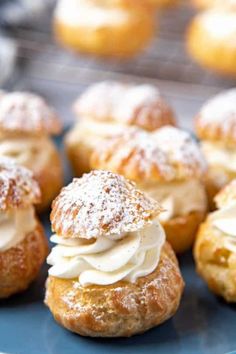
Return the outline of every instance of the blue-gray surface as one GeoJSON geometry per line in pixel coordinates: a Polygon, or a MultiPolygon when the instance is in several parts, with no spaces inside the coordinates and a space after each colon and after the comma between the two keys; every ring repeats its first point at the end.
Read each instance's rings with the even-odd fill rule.
{"type": "MultiPolygon", "coordinates": [[[[207,288],[194,271],[194,266],[191,254],[186,254],[180,258],[180,263],[186,284],[186,288],[180,308],[175,317],[164,324],[142,335],[127,339],[116,339],[110,340],[82,338],[63,329],[55,322],[50,313],[43,303],[44,291],[44,286],[47,270],[46,265],[42,270],[39,279],[23,294],[14,297],[6,301],[0,302],[0,352],[11,354],[93,354],[116,353],[139,354],[143,353],[168,354],[178,353],[183,354],[221,354],[230,352],[236,349],[236,306],[231,306],[218,299],[209,292],[207,288]]],[[[42,219],[49,237],[50,229],[47,214],[42,219]]]]}

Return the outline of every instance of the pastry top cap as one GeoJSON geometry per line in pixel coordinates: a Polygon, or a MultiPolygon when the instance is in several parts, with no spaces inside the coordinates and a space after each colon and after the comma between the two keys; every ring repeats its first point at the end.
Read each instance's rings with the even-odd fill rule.
{"type": "Polygon", "coordinates": [[[38,184],[34,178],[32,172],[27,169],[26,168],[16,164],[13,159],[2,157],[0,159],[0,211],[5,211],[10,210],[16,208],[26,207],[35,204],[39,203],[41,198],[41,194],[40,189],[38,184]]]}
{"type": "Polygon", "coordinates": [[[114,122],[126,125],[136,125],[144,129],[151,131],[166,125],[174,125],[176,124],[174,115],[172,110],[162,97],[159,91],[155,86],[149,85],[140,85],[128,84],[112,81],[105,81],[93,85],[86,90],[78,99],[75,103],[74,107],[76,115],[81,119],[89,119],[101,122],[114,122]]]}
{"type": "Polygon", "coordinates": [[[128,178],[138,183],[145,183],[163,181],[179,180],[193,178],[202,178],[206,169],[206,164],[203,156],[197,144],[188,133],[179,129],[170,127],[164,127],[152,133],[145,132],[137,129],[129,132],[120,137],[115,138],[99,147],[96,148],[91,158],[91,164],[93,168],[109,170],[123,175],[128,178]]]}
{"type": "Polygon", "coordinates": [[[214,199],[218,209],[222,208],[232,203],[236,203],[236,179],[234,179],[228,184],[216,195],[214,199]]]}
{"type": "Polygon", "coordinates": [[[196,132],[199,138],[204,140],[208,140],[225,143],[227,145],[236,143],[236,88],[229,90],[225,91],[217,95],[211,99],[204,105],[199,113],[196,118],[196,132]]]}
{"type": "Polygon", "coordinates": [[[53,203],[51,215],[52,229],[58,236],[62,236],[66,238],[84,238],[89,239],[104,236],[114,239],[119,239],[124,237],[124,233],[136,231],[142,228],[156,217],[162,209],[157,202],[150,198],[140,191],[136,189],[134,183],[126,180],[125,178],[107,171],[92,171],[91,173],[82,175],[82,178],[75,178],[72,183],[62,189],[62,191],[53,203]]]}
{"type": "Polygon", "coordinates": [[[26,92],[14,92],[10,93],[3,93],[0,97],[0,133],[16,134],[21,133],[36,135],[49,134],[59,134],[62,128],[61,124],[54,110],[48,106],[44,99],[37,95],[26,92]]]}

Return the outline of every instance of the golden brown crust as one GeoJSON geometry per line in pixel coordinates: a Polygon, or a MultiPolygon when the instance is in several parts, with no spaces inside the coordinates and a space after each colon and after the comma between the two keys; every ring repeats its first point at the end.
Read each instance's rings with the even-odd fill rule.
{"type": "Polygon", "coordinates": [[[226,146],[235,146],[236,142],[236,89],[234,88],[220,93],[205,103],[201,109],[195,120],[195,124],[197,136],[201,139],[216,142],[222,142],[226,146]]]}
{"type": "Polygon", "coordinates": [[[97,238],[100,236],[105,236],[109,238],[122,238],[124,233],[136,231],[148,224],[159,214],[162,209],[158,203],[135,188],[135,184],[127,180],[122,176],[117,175],[107,171],[93,171],[88,174],[84,174],[82,178],[73,180],[69,185],[63,188],[61,192],[52,204],[51,221],[53,231],[58,235],[67,238],[97,238]]]}
{"type": "MultiPolygon", "coordinates": [[[[211,16],[210,10],[209,13],[203,13],[196,16],[190,25],[187,34],[187,47],[189,52],[193,59],[201,65],[207,68],[220,73],[226,75],[230,77],[236,77],[236,47],[234,39],[235,37],[235,33],[230,34],[221,39],[214,35],[214,29],[212,32],[206,29],[203,23],[203,16],[211,16]],[[220,60],[216,60],[216,58],[221,58],[220,60]]],[[[221,16],[224,18],[224,11],[220,9],[219,11],[221,16]]],[[[226,16],[227,16],[229,12],[226,12],[226,16]]]]}
{"type": "Polygon", "coordinates": [[[236,254],[225,247],[225,240],[227,236],[212,226],[209,217],[201,226],[198,233],[194,249],[194,256],[198,273],[207,283],[210,289],[215,293],[223,297],[227,302],[236,302],[236,254]]]}
{"type": "MultiPolygon", "coordinates": [[[[76,51],[81,51],[87,53],[103,56],[109,56],[126,57],[131,56],[142,50],[147,44],[153,35],[154,31],[154,17],[151,9],[140,2],[135,2],[130,0],[126,1],[119,1],[113,5],[113,8],[117,8],[121,9],[125,12],[127,20],[120,23],[115,23],[111,25],[108,23],[102,26],[95,27],[97,26],[84,25],[79,23],[75,25],[73,24],[64,23],[63,19],[57,17],[57,12],[54,17],[54,32],[57,39],[62,45],[76,51]],[[128,40],[133,37],[132,41],[128,40]]],[[[110,1],[103,4],[98,4],[102,11],[107,11],[107,6],[111,6],[110,1]]]]}
{"type": "Polygon", "coordinates": [[[55,145],[48,155],[47,164],[45,164],[41,170],[34,171],[35,178],[40,186],[41,192],[41,201],[36,207],[37,212],[41,212],[45,210],[50,207],[53,200],[59,193],[63,185],[63,171],[62,162],[60,158],[59,152],[57,151],[55,145]]]}
{"type": "Polygon", "coordinates": [[[38,223],[34,231],[28,234],[25,239],[16,246],[11,248],[8,250],[0,253],[0,299],[9,297],[11,295],[25,290],[29,285],[36,278],[41,266],[43,263],[48,253],[48,246],[46,237],[43,228],[39,222],[38,223]]]}
{"type": "Polygon", "coordinates": [[[76,101],[74,107],[75,112],[78,117],[88,118],[97,122],[112,123],[118,123],[127,125],[136,126],[149,131],[155,130],[165,125],[176,125],[175,117],[172,109],[164,99],[160,93],[158,88],[152,85],[146,84],[141,85],[129,84],[113,81],[103,81],[95,84],[89,87],[76,101]]]}
{"type": "Polygon", "coordinates": [[[164,127],[152,133],[137,130],[112,139],[103,145],[99,145],[94,148],[94,153],[92,154],[90,164],[92,168],[108,170],[123,175],[127,178],[132,180],[137,183],[154,182],[177,180],[186,180],[192,178],[202,178],[206,170],[206,163],[197,143],[191,137],[188,133],[172,127],[164,127]]]}
{"type": "Polygon", "coordinates": [[[32,172],[25,168],[16,164],[13,159],[11,159],[4,157],[0,157],[0,210],[4,211],[20,207],[26,207],[33,204],[39,203],[41,196],[40,190],[38,184],[33,177],[32,172]]]}
{"type": "MultiPolygon", "coordinates": [[[[180,0],[149,0],[147,1],[151,4],[149,5],[155,6],[159,8],[163,8],[175,6],[180,3],[180,0]]],[[[143,0],[145,1],[147,0],[143,0]]]]}
{"type": "Polygon", "coordinates": [[[112,337],[129,336],[140,333],[160,324],[173,316],[178,308],[184,285],[176,258],[170,246],[166,243],[161,253],[160,263],[154,272],[145,277],[138,279],[135,284],[123,281],[107,286],[97,286],[81,287],[77,280],[66,280],[50,277],[47,282],[47,287],[45,303],[48,305],[54,317],[61,325],[74,332],[84,336],[105,337],[112,337]]]}
{"type": "Polygon", "coordinates": [[[196,211],[184,216],[179,216],[165,222],[162,222],[162,226],[163,226],[166,234],[166,238],[173,248],[176,253],[182,253],[190,249],[194,242],[198,228],[200,224],[204,219],[207,213],[196,211]]]}
{"type": "Polygon", "coordinates": [[[62,131],[62,126],[58,117],[53,109],[47,105],[43,98],[34,94],[26,92],[14,92],[10,93],[7,93],[1,96],[0,105],[0,134],[28,134],[33,135],[54,134],[58,134],[62,131]]]}

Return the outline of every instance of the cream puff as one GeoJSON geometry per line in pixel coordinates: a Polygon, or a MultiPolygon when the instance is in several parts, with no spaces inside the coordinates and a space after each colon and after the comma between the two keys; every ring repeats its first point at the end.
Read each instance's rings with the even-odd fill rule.
{"type": "Polygon", "coordinates": [[[15,163],[14,160],[0,157],[0,230],[1,234],[0,241],[0,299],[6,298],[12,295],[27,289],[31,282],[36,278],[41,266],[46,258],[48,251],[47,240],[42,226],[35,215],[35,210],[33,205],[40,202],[41,193],[38,184],[34,179],[31,171],[15,163]]]}
{"type": "Polygon", "coordinates": [[[214,206],[213,198],[227,183],[236,177],[236,88],[222,92],[205,103],[195,119],[195,124],[197,137],[201,140],[201,148],[209,166],[206,181],[206,186],[208,194],[210,206],[213,210],[214,206]]]}
{"type": "Polygon", "coordinates": [[[101,147],[96,148],[91,158],[91,166],[96,169],[109,170],[113,172],[118,173],[136,182],[138,187],[145,192],[151,197],[159,201],[166,211],[161,214],[159,218],[166,233],[167,239],[177,253],[183,252],[190,248],[193,243],[197,229],[199,225],[206,215],[207,201],[203,180],[206,168],[205,161],[198,146],[187,132],[182,131],[173,127],[164,127],[155,132],[149,133],[137,130],[114,139],[108,142],[101,147]]]}
{"type": "Polygon", "coordinates": [[[197,15],[190,25],[187,36],[187,46],[190,54],[197,62],[205,67],[220,73],[228,75],[231,77],[236,75],[236,2],[234,0],[232,5],[224,6],[217,8],[217,7],[206,11],[197,15]]]}
{"type": "Polygon", "coordinates": [[[233,180],[217,195],[215,199],[217,206],[217,210],[209,215],[205,222],[201,225],[197,237],[194,252],[197,270],[199,274],[206,282],[211,290],[218,295],[222,296],[227,302],[236,302],[236,180],[233,180]]]}
{"type": "Polygon", "coordinates": [[[5,93],[0,100],[0,156],[14,158],[16,162],[32,170],[40,186],[42,194],[42,198],[40,203],[37,207],[38,212],[47,208],[58,193],[62,186],[63,180],[62,166],[59,155],[54,144],[50,138],[50,135],[61,133],[61,124],[54,110],[40,97],[34,94],[25,92],[5,93]]]}
{"type": "Polygon", "coordinates": [[[75,51],[79,51],[92,54],[106,56],[131,56],[141,51],[148,44],[154,33],[154,14],[151,7],[141,1],[131,0],[69,0],[59,0],[56,7],[54,15],[54,30],[57,40],[63,45],[75,51]]]}
{"type": "Polygon", "coordinates": [[[104,139],[108,139],[115,135],[123,134],[127,129],[128,126],[137,126],[143,129],[150,131],[157,129],[165,125],[175,125],[176,121],[172,109],[162,96],[157,87],[145,84],[142,85],[128,84],[112,81],[108,81],[95,84],[88,88],[76,101],[74,107],[75,112],[78,119],[75,125],[67,135],[65,141],[66,150],[74,171],[77,176],[81,175],[85,172],[89,172],[91,169],[89,162],[91,154],[95,146],[102,143],[104,139]]]}
{"type": "Polygon", "coordinates": [[[124,177],[105,171],[94,171],[78,179],[74,179],[72,183],[64,188],[53,203],[51,216],[52,228],[55,233],[51,240],[56,244],[48,258],[48,262],[51,266],[46,286],[46,296],[45,301],[57,322],[68,329],[83,336],[100,337],[110,337],[131,336],[145,331],[165,321],[174,315],[179,305],[184,285],[177,261],[171,247],[165,240],[165,234],[157,218],[161,210],[157,202],[136,189],[133,183],[125,180],[124,177]]]}

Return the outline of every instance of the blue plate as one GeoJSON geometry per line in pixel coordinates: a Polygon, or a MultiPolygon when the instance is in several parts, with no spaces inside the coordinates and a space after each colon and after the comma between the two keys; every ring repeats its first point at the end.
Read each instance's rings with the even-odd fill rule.
{"type": "MultiPolygon", "coordinates": [[[[236,349],[236,307],[227,304],[210,293],[205,285],[195,272],[191,253],[180,257],[180,264],[186,284],[185,292],[179,310],[175,316],[164,324],[144,334],[130,338],[112,339],[96,339],[84,338],[71,333],[59,326],[54,320],[49,311],[43,302],[45,281],[47,274],[47,265],[44,266],[38,279],[27,291],[10,299],[0,302],[0,352],[11,354],[102,354],[106,353],[123,354],[159,353],[164,354],[171,354],[175,353],[184,354],[201,354],[205,353],[222,354],[231,352],[236,349]]],[[[49,238],[50,235],[50,227],[48,215],[42,215],[42,220],[49,238]]],[[[65,166],[67,172],[66,183],[70,180],[69,168],[65,166]]],[[[58,143],[61,148],[61,138],[58,143]]]]}

